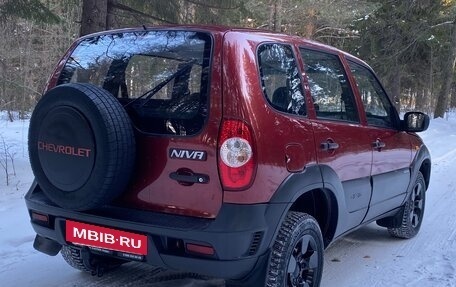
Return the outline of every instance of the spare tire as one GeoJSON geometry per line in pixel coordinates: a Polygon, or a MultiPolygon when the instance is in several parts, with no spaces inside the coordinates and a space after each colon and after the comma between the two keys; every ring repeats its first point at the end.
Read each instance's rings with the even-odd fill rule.
{"type": "Polygon", "coordinates": [[[58,86],[48,91],[40,100],[35,108],[30,121],[28,146],[31,166],[37,182],[47,197],[57,205],[64,208],[79,211],[92,209],[110,202],[124,191],[131,177],[134,165],[135,155],[135,143],[133,130],[128,115],[122,106],[114,96],[102,88],[90,84],[80,83],[71,83],[58,86]]]}

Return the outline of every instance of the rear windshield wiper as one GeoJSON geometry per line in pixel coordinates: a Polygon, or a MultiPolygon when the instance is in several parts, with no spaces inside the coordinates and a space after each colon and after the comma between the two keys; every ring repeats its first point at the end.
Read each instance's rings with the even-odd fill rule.
{"type": "Polygon", "coordinates": [[[125,108],[141,99],[145,98],[144,104],[143,102],[140,107],[144,107],[151,99],[154,95],[170,82],[171,80],[184,74],[197,62],[196,59],[194,59],[183,63],[183,67],[178,70],[174,73],[169,76],[161,82],[151,89],[147,91],[137,98],[128,103],[124,105],[124,109],[125,108]]]}

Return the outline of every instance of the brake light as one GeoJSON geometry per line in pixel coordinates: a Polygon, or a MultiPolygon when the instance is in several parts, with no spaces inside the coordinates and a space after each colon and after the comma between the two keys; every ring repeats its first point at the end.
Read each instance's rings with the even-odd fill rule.
{"type": "Polygon", "coordinates": [[[224,189],[233,190],[240,190],[245,189],[250,186],[253,180],[256,167],[256,163],[254,150],[252,133],[247,124],[239,120],[225,120],[222,124],[221,131],[219,135],[219,162],[218,162],[221,181],[224,189]]]}

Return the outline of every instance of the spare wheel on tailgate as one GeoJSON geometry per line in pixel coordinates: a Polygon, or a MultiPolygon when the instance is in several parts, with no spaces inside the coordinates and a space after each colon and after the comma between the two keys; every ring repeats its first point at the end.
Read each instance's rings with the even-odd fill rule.
{"type": "Polygon", "coordinates": [[[41,188],[48,198],[61,207],[76,210],[88,210],[108,203],[124,191],[132,174],[135,157],[135,144],[133,130],[128,115],[118,100],[105,90],[91,84],[71,83],[57,86],[46,93],[38,103],[32,115],[29,130],[29,153],[31,165],[37,181],[41,188]]]}

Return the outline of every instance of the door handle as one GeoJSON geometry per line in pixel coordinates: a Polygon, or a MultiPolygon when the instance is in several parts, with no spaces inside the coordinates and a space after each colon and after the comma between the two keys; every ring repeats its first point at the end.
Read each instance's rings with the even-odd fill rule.
{"type": "Polygon", "coordinates": [[[372,143],[373,148],[376,149],[381,149],[387,146],[386,145],[386,144],[378,139],[376,141],[372,143]]]}
{"type": "Polygon", "coordinates": [[[168,176],[172,179],[177,181],[182,184],[187,185],[191,185],[195,183],[203,184],[207,184],[209,181],[209,177],[208,175],[190,172],[184,171],[180,171],[180,170],[176,172],[173,172],[168,176]]]}
{"type": "Polygon", "coordinates": [[[328,139],[328,141],[321,143],[320,148],[325,151],[331,151],[335,150],[339,148],[339,144],[335,142],[329,141],[328,139]]]}

